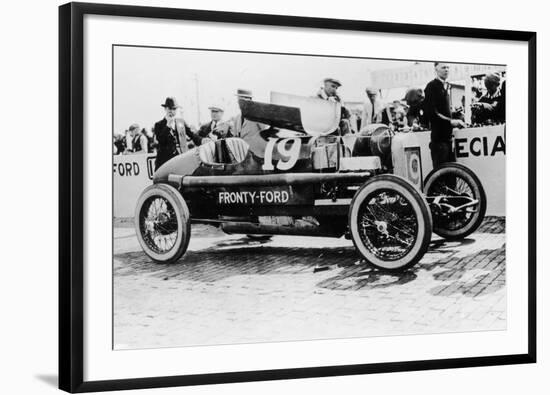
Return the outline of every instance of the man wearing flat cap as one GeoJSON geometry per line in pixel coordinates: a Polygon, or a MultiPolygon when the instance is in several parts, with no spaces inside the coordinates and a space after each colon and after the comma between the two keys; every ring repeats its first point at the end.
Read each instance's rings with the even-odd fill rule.
{"type": "Polygon", "coordinates": [[[132,138],[131,153],[148,153],[148,139],[144,132],[137,123],[133,123],[129,128],[132,138]]]}
{"type": "Polygon", "coordinates": [[[224,110],[221,106],[217,105],[213,105],[209,107],[211,114],[211,121],[203,125],[199,129],[198,134],[203,141],[215,140],[224,138],[232,136],[231,127],[228,123],[223,121],[224,110]]]}
{"type": "Polygon", "coordinates": [[[499,74],[493,73],[488,73],[484,79],[484,84],[487,90],[485,94],[481,96],[477,103],[472,104],[473,115],[475,115],[476,123],[486,123],[491,122],[501,123],[505,122],[505,113],[504,96],[502,93],[499,74]]]}
{"type": "Polygon", "coordinates": [[[177,118],[177,112],[180,107],[174,97],[167,97],[164,104],[161,104],[165,111],[165,117],[161,120],[155,123],[153,131],[158,144],[155,165],[155,171],[167,161],[180,154],[187,151],[187,138],[189,137],[196,145],[200,145],[200,138],[194,133],[186,122],[181,118],[177,118]]]}
{"type": "Polygon", "coordinates": [[[323,81],[323,86],[317,91],[316,96],[317,97],[324,100],[332,101],[341,103],[341,120],[339,126],[341,135],[347,134],[351,132],[351,127],[349,119],[351,118],[351,114],[349,110],[344,107],[344,103],[340,97],[337,93],[338,88],[342,85],[340,81],[334,78],[327,77],[323,81]]]}

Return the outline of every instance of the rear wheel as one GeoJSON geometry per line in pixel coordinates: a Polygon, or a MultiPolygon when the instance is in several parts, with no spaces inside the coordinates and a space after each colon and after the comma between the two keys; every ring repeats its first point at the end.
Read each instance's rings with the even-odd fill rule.
{"type": "Polygon", "coordinates": [[[188,207],[182,196],[174,187],[164,184],[157,184],[147,187],[138,199],[135,216],[135,227],[139,243],[146,254],[157,263],[174,263],[186,252],[189,242],[191,232],[188,207]]]}
{"type": "Polygon", "coordinates": [[[425,190],[426,198],[429,202],[434,224],[434,232],[445,239],[454,240],[465,238],[479,227],[484,218],[486,211],[486,194],[479,179],[472,170],[465,166],[457,163],[446,163],[430,172],[425,181],[425,190]]]}
{"type": "Polygon", "coordinates": [[[373,177],[364,184],[356,193],[351,203],[348,218],[351,237],[358,252],[371,264],[378,268],[392,271],[403,270],[412,266],[420,260],[427,251],[431,238],[431,215],[425,199],[409,182],[397,176],[387,174],[373,177]]]}

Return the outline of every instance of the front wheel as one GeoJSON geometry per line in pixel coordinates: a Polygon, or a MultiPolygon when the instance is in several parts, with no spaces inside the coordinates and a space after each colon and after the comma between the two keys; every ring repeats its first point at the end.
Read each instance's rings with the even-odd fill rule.
{"type": "Polygon", "coordinates": [[[426,201],[413,185],[404,179],[393,175],[386,174],[373,177],[364,184],[356,193],[351,203],[348,218],[351,237],[356,248],[366,261],[378,268],[392,271],[403,270],[412,266],[418,262],[427,251],[431,238],[431,228],[432,224],[431,215],[426,201]]]}
{"type": "Polygon", "coordinates": [[[190,214],[186,203],[179,191],[170,185],[162,184],[154,184],[145,189],[138,200],[135,215],[135,227],[138,240],[145,253],[154,261],[158,263],[174,263],[186,252],[189,242],[191,230],[190,225],[190,214]]]}
{"type": "Polygon", "coordinates": [[[479,227],[485,216],[487,200],[485,192],[479,179],[472,170],[465,166],[457,163],[445,163],[428,174],[425,183],[425,194],[431,210],[434,223],[434,232],[445,239],[452,240],[462,239],[469,235],[479,227]]]}

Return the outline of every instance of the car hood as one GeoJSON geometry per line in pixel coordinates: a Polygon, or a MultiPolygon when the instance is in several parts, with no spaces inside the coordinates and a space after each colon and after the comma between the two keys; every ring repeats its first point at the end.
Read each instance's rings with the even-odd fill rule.
{"type": "Polygon", "coordinates": [[[167,183],[169,174],[185,176],[193,174],[200,165],[201,163],[197,147],[190,150],[171,159],[163,164],[160,168],[156,170],[153,176],[153,183],[167,183]]]}

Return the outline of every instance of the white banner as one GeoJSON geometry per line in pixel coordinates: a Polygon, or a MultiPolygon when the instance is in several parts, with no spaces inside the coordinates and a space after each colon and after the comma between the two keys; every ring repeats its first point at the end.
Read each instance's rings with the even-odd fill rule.
{"type": "MultiPolygon", "coordinates": [[[[504,125],[490,126],[455,130],[455,152],[458,162],[472,169],[479,178],[487,195],[487,215],[496,216],[505,216],[506,191],[505,142],[504,125]]],[[[422,171],[422,176],[424,180],[429,173],[433,169],[429,147],[430,137],[430,131],[416,133],[421,147],[422,171]]]]}
{"type": "Polygon", "coordinates": [[[113,201],[114,218],[133,217],[138,197],[145,188],[152,183],[152,177],[154,170],[154,166],[155,154],[130,154],[128,155],[115,155],[113,161],[114,192],[113,201]]]}

